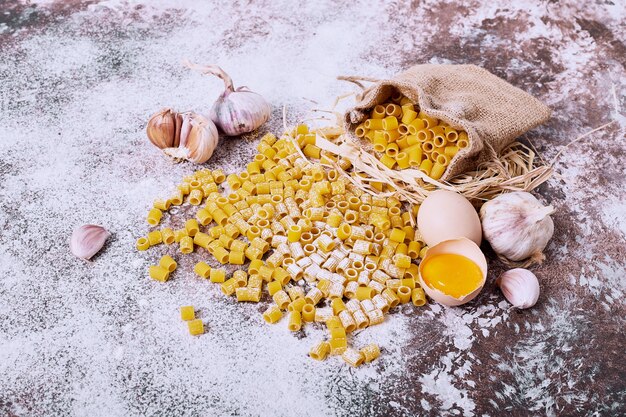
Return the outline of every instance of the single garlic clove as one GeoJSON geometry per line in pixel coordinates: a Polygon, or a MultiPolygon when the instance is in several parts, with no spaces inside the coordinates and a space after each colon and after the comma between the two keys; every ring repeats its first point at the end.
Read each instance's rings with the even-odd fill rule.
{"type": "Polygon", "coordinates": [[[521,268],[517,268],[504,272],[496,281],[497,285],[499,286],[505,297],[512,305],[518,308],[523,309],[529,308],[535,305],[538,299],[540,291],[539,283],[537,277],[529,270],[521,268]]]}
{"type": "Polygon", "coordinates": [[[150,117],[146,129],[149,140],[156,146],[161,149],[162,149],[174,146],[175,138],[177,130],[176,119],[177,114],[169,108],[164,108],[150,117]]]}
{"type": "Polygon", "coordinates": [[[87,260],[94,256],[103,246],[108,237],[111,235],[106,229],[98,225],[87,224],[75,229],[72,234],[70,241],[70,249],[73,254],[78,257],[87,260]]]}
{"type": "Polygon", "coordinates": [[[218,143],[219,137],[217,128],[213,122],[200,115],[195,115],[190,122],[191,127],[187,137],[185,146],[188,150],[188,160],[199,164],[207,161],[212,155],[218,143]]]}
{"type": "Polygon", "coordinates": [[[197,70],[205,74],[211,74],[216,76],[223,80],[226,88],[213,105],[209,113],[211,119],[223,133],[229,136],[235,136],[255,130],[267,121],[271,114],[271,105],[260,95],[251,91],[246,87],[240,87],[235,89],[231,77],[218,66],[214,65],[200,66],[187,61],[183,64],[191,69],[197,70]]]}
{"type": "Polygon", "coordinates": [[[201,115],[191,112],[181,114],[181,120],[180,143],[178,147],[174,147],[163,149],[165,154],[177,160],[186,160],[200,164],[206,162],[212,155],[218,143],[219,137],[217,128],[213,122],[201,115]]]}

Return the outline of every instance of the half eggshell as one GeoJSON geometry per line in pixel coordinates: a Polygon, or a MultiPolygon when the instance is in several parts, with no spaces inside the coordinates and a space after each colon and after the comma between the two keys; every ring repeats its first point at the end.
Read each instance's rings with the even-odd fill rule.
{"type": "Polygon", "coordinates": [[[419,268],[419,281],[426,294],[434,300],[442,304],[449,306],[456,306],[464,304],[470,301],[476,297],[484,286],[486,280],[488,267],[486,259],[479,247],[472,240],[465,238],[459,238],[444,241],[428,249],[425,256],[421,262],[419,268]],[[444,293],[427,285],[422,276],[422,268],[430,257],[441,254],[455,254],[464,256],[474,262],[481,269],[483,276],[482,281],[476,289],[467,295],[457,298],[444,293]]]}

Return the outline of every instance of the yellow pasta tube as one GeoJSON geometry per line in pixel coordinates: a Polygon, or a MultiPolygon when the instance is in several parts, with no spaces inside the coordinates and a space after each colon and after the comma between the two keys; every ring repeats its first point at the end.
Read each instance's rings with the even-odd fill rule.
{"type": "Polygon", "coordinates": [[[355,136],[359,137],[360,138],[364,137],[366,133],[366,128],[365,130],[364,124],[361,124],[356,127],[354,132],[355,136]]]}
{"type": "Polygon", "coordinates": [[[158,281],[163,282],[168,281],[170,272],[166,269],[160,266],[155,266],[153,265],[149,267],[149,273],[150,277],[158,281]]]}
{"type": "Polygon", "coordinates": [[[385,117],[386,115],[385,106],[381,105],[376,105],[373,110],[372,113],[372,118],[375,119],[381,119],[385,117]]]}
{"type": "Polygon", "coordinates": [[[302,231],[300,227],[296,225],[293,225],[289,227],[289,228],[287,236],[289,242],[295,242],[299,241],[302,233],[302,231]]]}
{"type": "Polygon", "coordinates": [[[238,302],[254,302],[258,303],[260,301],[261,293],[261,289],[259,288],[240,287],[235,289],[236,296],[238,302]]]}
{"type": "Polygon", "coordinates": [[[350,348],[346,348],[342,354],[342,358],[345,362],[354,367],[358,367],[358,366],[362,365],[365,359],[362,353],[354,349],[350,348]]]}
{"type": "Polygon", "coordinates": [[[334,298],[331,303],[331,306],[335,315],[337,315],[341,312],[345,310],[346,308],[345,304],[341,298],[334,298]]]}
{"type": "Polygon", "coordinates": [[[405,152],[401,152],[396,155],[396,160],[398,167],[398,168],[403,169],[409,168],[410,164],[409,155],[405,152]]]}
{"type": "Polygon", "coordinates": [[[156,208],[152,208],[149,212],[147,217],[147,221],[149,225],[154,226],[158,225],[161,220],[162,216],[162,211],[156,208]]]}
{"type": "Polygon", "coordinates": [[[203,323],[201,319],[195,319],[187,322],[188,325],[188,329],[190,334],[195,336],[200,335],[204,333],[204,327],[203,323]]]}
{"type": "Polygon", "coordinates": [[[245,256],[244,252],[242,252],[230,251],[228,255],[228,263],[229,263],[233,265],[243,265],[245,262],[245,256]]]}
{"type": "Polygon", "coordinates": [[[372,288],[365,286],[359,286],[356,291],[355,296],[356,294],[356,299],[360,301],[368,299],[371,299],[375,294],[374,290],[372,288]]]}
{"type": "Polygon", "coordinates": [[[303,149],[303,153],[307,156],[311,158],[319,159],[321,154],[321,150],[318,146],[309,144],[303,149]]]}
{"type": "Polygon", "coordinates": [[[450,162],[450,157],[444,154],[439,154],[437,157],[436,162],[441,165],[446,166],[448,166],[450,162]]]}
{"type": "Polygon", "coordinates": [[[456,155],[457,151],[458,153],[459,147],[457,146],[446,146],[444,149],[444,154],[450,157],[451,158],[456,155]]]}
{"type": "Polygon", "coordinates": [[[416,112],[412,110],[407,108],[403,113],[402,120],[401,118],[402,123],[406,124],[407,125],[409,124],[417,118],[417,114],[416,112]]]}
{"type": "Polygon", "coordinates": [[[432,168],[430,174],[431,178],[436,179],[440,179],[443,175],[447,167],[443,165],[438,162],[432,166],[432,168]]]}
{"type": "Polygon", "coordinates": [[[399,106],[395,104],[387,104],[385,108],[385,113],[389,116],[398,117],[400,116],[402,111],[400,106],[399,106]]]}
{"type": "Polygon", "coordinates": [[[299,311],[301,312],[305,305],[308,305],[305,300],[304,298],[298,298],[289,303],[289,304],[287,308],[289,311],[299,311]]]}
{"type": "Polygon", "coordinates": [[[315,318],[315,314],[316,308],[311,304],[306,303],[302,308],[301,314],[303,321],[308,322],[313,322],[315,318]]]}
{"type": "Polygon", "coordinates": [[[281,310],[283,310],[287,309],[291,301],[288,294],[283,290],[279,290],[279,291],[275,293],[272,297],[274,301],[278,306],[281,310]]]}
{"type": "Polygon", "coordinates": [[[422,306],[426,304],[426,299],[425,294],[422,288],[421,287],[417,287],[412,290],[411,294],[411,298],[412,302],[415,306],[422,306]]]}
{"type": "MultiPolygon", "coordinates": [[[[403,124],[399,124],[398,128],[397,130],[401,137],[402,136],[406,135],[409,133],[407,125],[403,124]]],[[[399,138],[398,140],[400,140],[399,138]]]]}
{"type": "Polygon", "coordinates": [[[188,219],[185,224],[185,228],[186,230],[188,235],[192,237],[199,231],[199,227],[198,222],[194,219],[188,219]]]}
{"type": "Polygon", "coordinates": [[[380,119],[368,119],[364,122],[364,126],[366,129],[375,130],[383,129],[383,121],[380,119]]]}
{"type": "Polygon", "coordinates": [[[313,346],[309,352],[310,357],[315,360],[321,361],[325,360],[330,352],[330,346],[328,342],[322,341],[313,346]]]}
{"type": "Polygon", "coordinates": [[[150,244],[147,238],[143,237],[142,237],[137,240],[136,245],[137,250],[142,251],[143,251],[147,250],[150,246],[150,244]]]}
{"type": "Polygon", "coordinates": [[[382,128],[386,131],[398,130],[398,121],[396,117],[392,116],[386,116],[382,121],[382,128]]]}
{"type": "Polygon", "coordinates": [[[388,288],[381,293],[388,305],[392,308],[396,306],[400,303],[400,300],[398,296],[395,292],[388,288]]]}
{"type": "Polygon", "coordinates": [[[210,281],[214,283],[221,283],[225,282],[225,278],[226,274],[224,270],[223,269],[211,268],[210,270],[209,277],[210,281]]]}
{"type": "Polygon", "coordinates": [[[291,311],[289,315],[289,320],[288,329],[293,332],[299,331],[301,328],[302,322],[301,313],[297,311],[291,311]]]}
{"type": "Polygon", "coordinates": [[[229,251],[222,247],[217,247],[213,252],[214,257],[222,264],[226,264],[228,262],[229,256],[229,251]]]}
{"type": "Polygon", "coordinates": [[[279,321],[282,317],[282,311],[276,305],[272,305],[263,313],[263,317],[266,322],[270,324],[273,324],[279,321]]]}
{"type": "Polygon", "coordinates": [[[203,193],[201,189],[192,189],[190,193],[188,199],[188,200],[191,205],[196,205],[194,206],[200,205],[203,199],[203,193]]]}
{"type": "Polygon", "coordinates": [[[199,276],[203,278],[207,279],[210,277],[211,269],[209,265],[202,261],[197,263],[194,267],[194,272],[199,276]]]}
{"type": "Polygon", "coordinates": [[[421,248],[421,246],[420,242],[416,241],[410,241],[408,245],[408,249],[407,253],[411,258],[412,259],[417,259],[419,255],[419,252],[421,248]]]}
{"type": "Polygon", "coordinates": [[[171,273],[172,272],[177,268],[177,264],[175,260],[170,256],[168,255],[164,255],[159,261],[159,266],[167,270],[171,273]]]}
{"type": "Polygon", "coordinates": [[[423,160],[419,167],[419,170],[425,174],[428,175],[430,175],[431,170],[433,166],[433,162],[428,159],[424,159],[426,160],[423,160]]]}
{"type": "Polygon", "coordinates": [[[158,199],[154,201],[153,206],[153,207],[162,211],[165,211],[169,209],[171,205],[171,201],[170,200],[166,200],[158,199]]]}
{"type": "Polygon", "coordinates": [[[181,320],[185,321],[194,320],[195,318],[195,311],[193,306],[181,306],[180,308],[180,312],[181,320]]]}
{"type": "Polygon", "coordinates": [[[392,143],[388,144],[385,151],[386,155],[393,158],[394,157],[398,154],[399,148],[397,144],[398,143],[392,143]]]}
{"type": "Polygon", "coordinates": [[[395,130],[388,130],[383,133],[385,139],[388,143],[393,142],[400,138],[400,133],[397,129],[395,130]]]}
{"type": "Polygon", "coordinates": [[[187,254],[193,252],[194,246],[193,240],[190,236],[186,236],[181,239],[179,244],[180,246],[180,250],[182,253],[187,254]]]}
{"type": "Polygon", "coordinates": [[[380,162],[384,164],[387,168],[392,169],[396,164],[396,160],[390,156],[386,154],[380,158],[380,162]]]}
{"type": "Polygon", "coordinates": [[[345,338],[332,338],[328,341],[330,348],[330,353],[333,355],[339,355],[343,353],[347,348],[347,339],[345,338]]]}
{"type": "Polygon", "coordinates": [[[411,297],[411,290],[409,287],[405,286],[399,286],[397,290],[397,295],[399,299],[402,304],[409,302],[409,301],[411,297]]]}
{"type": "Polygon", "coordinates": [[[457,141],[456,143],[459,148],[464,148],[468,146],[469,145],[469,141],[468,136],[466,132],[462,131],[463,132],[459,132],[457,141]]]}
{"type": "Polygon", "coordinates": [[[452,143],[456,142],[458,139],[458,134],[457,130],[451,127],[447,126],[445,127],[444,128],[444,132],[446,137],[446,141],[452,143]]]}
{"type": "Polygon", "coordinates": [[[408,126],[409,133],[412,135],[416,135],[419,131],[425,128],[426,126],[425,122],[422,119],[416,118],[409,123],[408,126]]]}
{"type": "Polygon", "coordinates": [[[380,356],[380,350],[379,345],[371,343],[373,344],[369,344],[361,349],[360,351],[364,358],[364,361],[367,363],[371,362],[380,356]]]}
{"type": "Polygon", "coordinates": [[[377,152],[384,152],[387,146],[388,142],[386,138],[385,133],[384,131],[376,131],[374,137],[373,142],[372,140],[374,150],[377,152]]]}

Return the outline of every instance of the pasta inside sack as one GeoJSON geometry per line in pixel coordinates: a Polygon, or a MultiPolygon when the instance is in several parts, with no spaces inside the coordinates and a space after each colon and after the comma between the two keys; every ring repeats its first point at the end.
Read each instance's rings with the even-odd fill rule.
{"type": "MultiPolygon", "coordinates": [[[[373,196],[356,187],[347,176],[308,159],[314,157],[327,161],[334,158],[316,145],[317,135],[301,124],[279,138],[266,134],[257,146],[258,152],[243,172],[226,176],[222,171],[200,170],[185,178],[171,198],[155,202],[163,211],[163,219],[167,220],[169,207],[187,203],[197,211],[195,219],[183,219],[184,228],[155,230],[137,244],[137,249],[168,243],[156,238],[150,239],[150,234],[169,235],[169,244],[178,243],[180,253],[199,253],[202,260],[194,265],[195,275],[219,284],[224,295],[235,297],[239,302],[268,303],[259,321],[272,325],[282,321],[288,330],[296,332],[307,326],[325,326],[329,332],[326,340],[317,341],[310,351],[312,359],[323,360],[330,355],[340,356],[353,367],[375,359],[379,353],[378,346],[352,347],[351,332],[383,323],[385,315],[400,303],[422,305],[426,300],[417,283],[417,260],[424,246],[414,230],[416,210],[406,211],[397,198],[373,196]],[[229,265],[230,275],[217,264],[229,265]],[[219,191],[223,185],[228,185],[229,192],[219,191]]],[[[167,269],[152,269],[151,276],[165,283],[169,275],[167,269]]],[[[401,106],[393,104],[393,117],[403,117],[401,106]]],[[[344,170],[351,168],[348,160],[334,160],[344,170]]],[[[161,263],[171,269],[175,267],[168,256],[161,263]]],[[[190,328],[191,334],[202,334],[203,328],[190,328]]],[[[153,216],[148,224],[155,225],[153,216]]],[[[388,119],[388,127],[395,121],[388,119]]]]}
{"type": "Polygon", "coordinates": [[[370,79],[357,77],[338,77],[356,83],[363,88],[355,106],[344,114],[344,120],[347,131],[353,132],[355,136],[368,139],[380,157],[380,161],[387,166],[402,169],[413,167],[427,173],[433,178],[448,180],[458,175],[476,169],[481,163],[496,160],[498,153],[527,131],[547,121],[550,116],[550,109],[532,96],[482,68],[472,65],[456,65],[427,64],[414,66],[387,80],[374,81],[370,79]],[[374,82],[366,89],[361,81],[374,82]]]}
{"type": "Polygon", "coordinates": [[[434,179],[441,179],[450,163],[459,150],[469,146],[469,139],[466,132],[457,130],[441,120],[427,116],[422,112],[406,97],[399,93],[392,96],[389,101],[375,106],[370,112],[367,119],[356,127],[354,132],[357,137],[366,139],[370,141],[374,152],[382,163],[390,169],[400,169],[415,168],[434,179]]]}

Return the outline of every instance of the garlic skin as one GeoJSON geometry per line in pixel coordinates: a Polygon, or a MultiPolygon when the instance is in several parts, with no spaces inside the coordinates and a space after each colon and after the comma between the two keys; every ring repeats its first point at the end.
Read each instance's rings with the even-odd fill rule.
{"type": "Polygon", "coordinates": [[[182,121],[180,132],[180,141],[178,147],[164,148],[163,152],[172,157],[178,159],[184,159],[199,164],[206,162],[212,155],[218,143],[219,137],[217,128],[212,121],[198,114],[192,113],[185,113],[181,115],[182,121]]]}
{"type": "Polygon", "coordinates": [[[174,146],[174,140],[176,132],[176,114],[171,108],[164,108],[150,117],[146,129],[149,140],[156,146],[161,149],[174,146]]]}
{"type": "Polygon", "coordinates": [[[111,235],[106,229],[98,225],[88,224],[76,228],[73,232],[69,244],[71,252],[76,256],[83,259],[88,260],[96,254],[103,246],[105,242],[111,235]]]}
{"type": "Polygon", "coordinates": [[[527,260],[526,265],[536,262],[540,263],[544,258],[543,251],[554,232],[554,224],[550,215],[556,210],[551,206],[543,206],[532,194],[525,192],[513,192],[502,194],[483,205],[480,211],[480,216],[484,236],[496,253],[507,260],[516,262],[527,260]]]}
{"type": "Polygon", "coordinates": [[[235,89],[231,77],[217,65],[200,66],[186,61],[184,65],[191,69],[199,71],[205,74],[211,74],[216,76],[223,80],[226,88],[213,105],[209,112],[209,117],[219,128],[222,132],[228,136],[236,136],[253,131],[262,125],[269,119],[271,112],[271,105],[260,95],[251,91],[245,86],[235,89]]]}
{"type": "Polygon", "coordinates": [[[535,305],[538,299],[540,291],[539,283],[537,277],[529,270],[520,268],[516,268],[505,272],[496,280],[496,284],[499,286],[505,297],[512,305],[518,308],[523,309],[529,308],[535,305]]]}
{"type": "Polygon", "coordinates": [[[150,141],[167,155],[178,160],[186,160],[200,164],[206,162],[212,155],[218,143],[219,137],[217,128],[212,121],[201,115],[192,112],[178,113],[166,107],[150,117],[147,128],[147,134],[150,141]]]}

